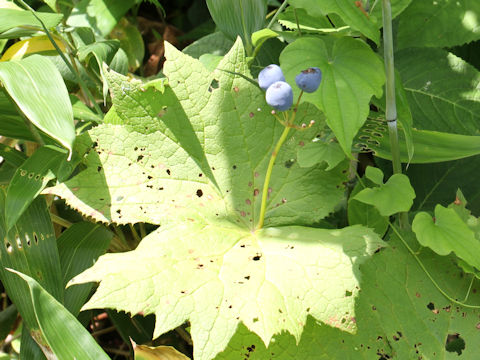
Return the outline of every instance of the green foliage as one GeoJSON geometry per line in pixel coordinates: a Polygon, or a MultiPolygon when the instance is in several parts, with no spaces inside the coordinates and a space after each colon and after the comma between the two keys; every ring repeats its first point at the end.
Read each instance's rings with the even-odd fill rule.
{"type": "Polygon", "coordinates": [[[108,359],[107,352],[116,358],[173,359],[391,359],[476,358],[478,349],[480,256],[480,190],[477,179],[480,164],[478,32],[479,4],[472,0],[380,0],[200,1],[186,2],[87,0],[72,2],[46,0],[38,2],[0,2],[0,173],[0,277],[3,301],[0,305],[0,359],[108,359]],[[290,110],[275,112],[269,107],[255,77],[268,64],[279,64],[296,97],[290,110]],[[303,94],[295,85],[295,77],[309,67],[318,67],[323,75],[318,91],[303,94]]]}
{"type": "Polygon", "coordinates": [[[56,140],[71,152],[75,138],[72,109],[67,90],[58,71],[48,59],[37,55],[33,55],[23,60],[12,62],[1,62],[0,67],[0,81],[10,96],[28,120],[41,130],[56,140]]]}
{"type": "Polygon", "coordinates": [[[461,0],[457,1],[447,0],[440,0],[436,1],[412,1],[411,5],[399,16],[399,21],[398,44],[399,48],[416,47],[440,47],[460,45],[476,40],[480,39],[480,35],[478,19],[480,12],[480,3],[475,0],[461,0]]]}
{"type": "Polygon", "coordinates": [[[337,15],[349,26],[354,30],[359,31],[376,43],[379,43],[380,34],[378,30],[378,25],[362,13],[360,9],[355,4],[355,2],[347,0],[292,0],[290,4],[296,8],[304,9],[313,16],[320,17],[333,13],[337,15]]]}
{"type": "MultiPolygon", "coordinates": [[[[369,102],[373,94],[380,98],[385,78],[384,73],[377,71],[382,65],[379,59],[365,43],[348,37],[342,37],[338,40],[326,42],[320,38],[310,38],[304,37],[287,46],[281,55],[280,59],[287,81],[293,82],[294,76],[301,71],[312,66],[319,66],[322,70],[322,81],[317,92],[304,95],[304,99],[318,106],[325,113],[327,123],[334,133],[340,145],[346,154],[349,155],[353,138],[365,121],[369,110],[369,102]]],[[[298,94],[299,90],[295,89],[293,94],[298,94]]]]}
{"type": "Polygon", "coordinates": [[[374,205],[382,216],[389,216],[399,212],[405,212],[411,209],[415,195],[414,189],[411,186],[408,177],[402,174],[393,174],[384,185],[383,180],[383,173],[380,169],[368,166],[366,170],[365,176],[374,183],[376,187],[363,189],[352,198],[367,204],[374,205]]]}

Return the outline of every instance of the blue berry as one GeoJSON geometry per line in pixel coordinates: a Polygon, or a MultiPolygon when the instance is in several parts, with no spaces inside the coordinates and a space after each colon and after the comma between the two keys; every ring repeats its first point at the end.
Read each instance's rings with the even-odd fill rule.
{"type": "Polygon", "coordinates": [[[266,102],[275,109],[280,111],[284,111],[289,109],[292,105],[293,101],[293,92],[291,86],[287,83],[283,81],[277,81],[268,87],[266,94],[266,102]]]}
{"type": "Polygon", "coordinates": [[[274,82],[281,81],[285,81],[285,78],[281,69],[278,65],[272,64],[266,67],[259,73],[258,77],[259,85],[263,90],[267,90],[271,84],[272,85],[274,82]]]}
{"type": "Polygon", "coordinates": [[[317,90],[320,84],[322,78],[322,74],[320,69],[316,67],[312,67],[302,71],[295,77],[295,81],[298,87],[305,92],[311,93],[317,90]]]}

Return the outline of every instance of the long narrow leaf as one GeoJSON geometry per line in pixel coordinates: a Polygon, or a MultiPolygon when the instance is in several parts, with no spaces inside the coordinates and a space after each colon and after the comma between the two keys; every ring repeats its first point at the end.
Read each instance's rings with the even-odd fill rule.
{"type": "Polygon", "coordinates": [[[32,278],[18,271],[11,269],[6,269],[22,278],[27,284],[30,291],[30,299],[32,303],[37,321],[40,329],[49,346],[58,359],[64,359],[101,360],[109,358],[88,332],[68,310],[43,288],[32,278]]]}
{"type": "Polygon", "coordinates": [[[25,59],[0,63],[0,81],[8,93],[28,119],[38,128],[56,140],[71,152],[75,138],[75,133],[72,107],[65,84],[57,68],[47,59],[39,55],[33,55],[25,59]]]}

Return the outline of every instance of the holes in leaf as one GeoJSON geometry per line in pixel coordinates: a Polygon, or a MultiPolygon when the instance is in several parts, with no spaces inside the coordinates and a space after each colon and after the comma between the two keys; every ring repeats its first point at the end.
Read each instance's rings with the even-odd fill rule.
{"type": "Polygon", "coordinates": [[[137,158],[137,162],[139,162],[145,157],[143,155],[139,155],[137,158]]]}
{"type": "Polygon", "coordinates": [[[35,174],[32,172],[28,174],[28,179],[32,179],[33,178],[35,174]]]}
{"type": "Polygon", "coordinates": [[[368,139],[370,140],[367,140],[367,143],[371,145],[380,146],[380,142],[376,140],[372,139],[368,139]]]}
{"type": "Polygon", "coordinates": [[[465,349],[465,343],[464,339],[460,337],[460,334],[456,333],[454,334],[448,334],[445,346],[445,349],[449,352],[455,352],[458,354],[456,355],[461,355],[463,350],[465,349]]]}
{"type": "Polygon", "coordinates": [[[285,161],[284,166],[287,168],[291,168],[295,162],[295,159],[288,159],[290,160],[285,161]]]}
{"type": "Polygon", "coordinates": [[[366,135],[363,135],[359,136],[359,139],[364,140],[369,140],[370,138],[370,136],[366,135]]]}
{"type": "Polygon", "coordinates": [[[345,297],[349,297],[352,296],[353,293],[350,291],[346,290],[345,295],[345,297]]]}
{"type": "Polygon", "coordinates": [[[30,236],[27,234],[25,234],[25,241],[28,247],[29,245],[30,247],[31,243],[30,236]]]}
{"type": "Polygon", "coordinates": [[[254,261],[259,261],[261,259],[262,255],[258,253],[251,259],[254,261]]]}
{"type": "Polygon", "coordinates": [[[378,137],[381,138],[383,137],[383,134],[379,132],[372,132],[372,136],[378,137]]]}
{"type": "Polygon", "coordinates": [[[434,304],[431,302],[428,304],[427,303],[427,308],[430,310],[434,310],[435,308],[434,304]]]}
{"type": "Polygon", "coordinates": [[[203,196],[203,191],[200,189],[199,188],[196,192],[196,194],[199,198],[203,196]]]}
{"type": "Polygon", "coordinates": [[[102,167],[100,166],[97,167],[97,172],[100,172],[102,169],[102,167]]]}
{"type": "Polygon", "coordinates": [[[38,237],[36,233],[34,231],[33,235],[35,244],[38,244],[38,237]]]}
{"type": "Polygon", "coordinates": [[[13,250],[13,248],[9,241],[6,238],[5,240],[5,247],[8,253],[11,253],[13,250]]]}
{"type": "Polygon", "coordinates": [[[217,79],[213,79],[210,84],[209,87],[208,91],[211,92],[215,89],[217,89],[219,87],[219,83],[217,79]]]}
{"type": "Polygon", "coordinates": [[[234,170],[236,170],[237,166],[235,165],[233,165],[232,168],[234,170]]]}
{"type": "Polygon", "coordinates": [[[253,318],[252,321],[254,323],[258,322],[260,320],[257,318],[253,318]]]}
{"type": "Polygon", "coordinates": [[[171,173],[170,169],[167,169],[166,171],[167,175],[169,175],[170,177],[171,173]]]}

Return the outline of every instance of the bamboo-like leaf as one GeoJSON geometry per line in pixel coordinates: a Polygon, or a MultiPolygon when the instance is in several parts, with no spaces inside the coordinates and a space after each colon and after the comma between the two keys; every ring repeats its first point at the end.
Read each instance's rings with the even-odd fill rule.
{"type": "Polygon", "coordinates": [[[49,181],[55,178],[57,172],[61,165],[66,159],[67,155],[62,149],[51,146],[44,146],[38,150],[17,169],[7,189],[6,210],[6,227],[8,231],[16,222],[37,195],[42,191],[49,181]]]}
{"type": "Polygon", "coordinates": [[[25,59],[0,63],[0,80],[8,93],[28,119],[37,127],[67,148],[71,155],[75,135],[72,106],[63,80],[57,68],[47,59],[39,55],[33,55],[25,59]]]}
{"type": "Polygon", "coordinates": [[[29,290],[29,295],[39,328],[48,346],[58,359],[109,360],[109,358],[84,327],[70,312],[31,277],[13,269],[7,269],[25,281],[29,290]]]}

